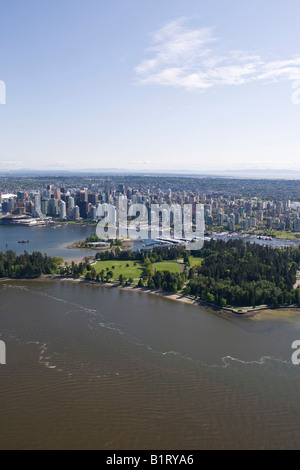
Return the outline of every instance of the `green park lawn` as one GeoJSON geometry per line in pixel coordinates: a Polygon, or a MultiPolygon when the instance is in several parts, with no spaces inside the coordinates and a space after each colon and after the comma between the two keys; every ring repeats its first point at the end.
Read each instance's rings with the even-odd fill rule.
{"type": "Polygon", "coordinates": [[[96,273],[100,273],[103,269],[106,275],[107,269],[113,273],[113,279],[118,279],[121,274],[122,274],[124,278],[130,278],[136,279],[141,277],[143,269],[142,265],[138,261],[134,262],[135,261],[128,261],[110,260],[108,261],[99,261],[95,266],[96,273]],[[133,264],[136,263],[136,266],[133,264]],[[113,270],[113,266],[115,267],[113,270]]]}
{"type": "Polygon", "coordinates": [[[158,263],[155,263],[155,270],[158,271],[168,271],[172,273],[176,273],[180,274],[181,271],[180,266],[178,263],[174,262],[162,262],[158,263]]]}
{"type": "Polygon", "coordinates": [[[201,265],[203,260],[203,258],[193,257],[195,256],[190,256],[189,259],[191,268],[193,266],[201,265]]]}
{"type": "Polygon", "coordinates": [[[272,231],[272,235],[273,234],[277,237],[275,238],[284,239],[296,240],[300,238],[300,234],[298,233],[291,232],[277,231],[273,230],[275,231],[272,231]]]}
{"type": "Polygon", "coordinates": [[[300,239],[300,233],[296,233],[291,231],[282,231],[271,229],[273,230],[261,230],[254,232],[258,235],[261,235],[274,236],[279,239],[283,239],[298,240],[300,239]]]}

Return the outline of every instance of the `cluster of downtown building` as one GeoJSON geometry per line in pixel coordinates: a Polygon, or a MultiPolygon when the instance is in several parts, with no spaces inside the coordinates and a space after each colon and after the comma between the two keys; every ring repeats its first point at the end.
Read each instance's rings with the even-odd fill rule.
{"type": "Polygon", "coordinates": [[[50,185],[44,190],[36,192],[21,191],[14,195],[0,195],[0,200],[2,212],[2,217],[9,219],[10,215],[14,220],[26,216],[38,219],[45,219],[46,217],[63,220],[73,220],[77,221],[81,219],[87,219],[96,220],[96,212],[99,201],[99,196],[86,190],[88,189],[70,191],[63,188],[54,188],[50,185]]]}
{"type": "Polygon", "coordinates": [[[0,194],[0,205],[2,212],[2,218],[13,220],[24,218],[29,218],[45,220],[45,218],[76,221],[85,220],[98,221],[97,210],[99,204],[111,204],[117,206],[119,196],[126,196],[129,205],[142,203],[149,207],[153,204],[177,204],[182,205],[191,204],[194,210],[197,204],[203,204],[206,229],[210,230],[247,231],[258,228],[300,232],[300,204],[291,204],[290,200],[278,201],[259,200],[258,198],[245,199],[227,195],[206,194],[200,190],[189,191],[181,188],[177,190],[142,186],[133,187],[123,184],[116,185],[112,180],[105,180],[102,185],[94,185],[88,188],[67,188],[50,185],[39,191],[19,191],[15,194],[0,194]]]}
{"type": "Polygon", "coordinates": [[[291,204],[291,200],[279,201],[265,201],[254,198],[250,200],[246,200],[241,198],[238,199],[233,197],[225,198],[220,197],[210,201],[205,206],[205,223],[207,228],[220,227],[231,232],[238,230],[244,231],[259,229],[300,232],[300,204],[291,204]]]}

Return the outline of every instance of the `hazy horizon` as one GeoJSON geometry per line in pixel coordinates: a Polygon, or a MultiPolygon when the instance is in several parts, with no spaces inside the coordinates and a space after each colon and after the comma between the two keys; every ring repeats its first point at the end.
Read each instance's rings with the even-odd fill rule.
{"type": "Polygon", "coordinates": [[[136,170],[123,168],[105,168],[85,169],[84,168],[75,170],[51,169],[37,170],[30,169],[14,170],[0,170],[0,176],[11,177],[73,177],[87,176],[92,177],[103,176],[109,178],[124,176],[126,177],[133,176],[148,176],[178,178],[178,177],[193,178],[215,178],[238,179],[274,179],[291,181],[300,179],[300,170],[253,169],[243,170],[221,170],[197,172],[173,170],[161,170],[155,169],[151,170],[136,170]]]}

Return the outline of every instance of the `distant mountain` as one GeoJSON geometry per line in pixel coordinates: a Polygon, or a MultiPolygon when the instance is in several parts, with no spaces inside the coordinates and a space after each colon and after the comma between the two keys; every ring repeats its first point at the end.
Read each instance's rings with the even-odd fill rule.
{"type": "Polygon", "coordinates": [[[7,170],[0,170],[0,176],[6,177],[10,176],[27,177],[36,176],[34,177],[50,176],[85,176],[89,175],[96,176],[108,176],[119,175],[128,176],[132,175],[151,176],[168,176],[201,177],[249,178],[280,179],[291,179],[296,180],[300,179],[300,170],[288,169],[235,169],[213,170],[206,170],[202,171],[198,170],[174,170],[170,172],[170,170],[144,170],[146,169],[137,170],[118,168],[105,168],[101,169],[97,168],[91,169],[82,169],[76,170],[72,169],[68,170],[56,169],[41,169],[39,170],[27,168],[29,169],[7,170]]]}

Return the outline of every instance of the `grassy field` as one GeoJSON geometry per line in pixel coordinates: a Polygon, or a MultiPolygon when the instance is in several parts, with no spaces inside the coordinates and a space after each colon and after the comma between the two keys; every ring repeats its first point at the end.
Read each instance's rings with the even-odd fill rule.
{"type": "Polygon", "coordinates": [[[284,239],[299,240],[300,238],[300,234],[298,233],[289,232],[277,231],[272,231],[272,235],[273,234],[277,237],[275,238],[284,239]]]}
{"type": "Polygon", "coordinates": [[[264,235],[266,234],[268,236],[276,236],[276,238],[281,239],[299,240],[300,238],[300,233],[290,232],[275,230],[265,230],[263,231],[256,231],[255,233],[258,235],[264,235]]]}
{"type": "Polygon", "coordinates": [[[178,263],[166,262],[155,263],[155,270],[158,271],[168,271],[172,273],[176,273],[180,274],[181,271],[180,266],[178,263]]]}
{"type": "Polygon", "coordinates": [[[192,256],[189,257],[190,264],[191,268],[193,266],[201,265],[203,260],[202,258],[199,258],[192,256]]]}
{"type": "Polygon", "coordinates": [[[135,267],[133,261],[123,261],[114,260],[110,261],[100,261],[94,266],[97,273],[100,273],[103,269],[106,275],[107,269],[113,272],[113,279],[118,279],[121,274],[126,278],[132,277],[133,279],[140,278],[143,268],[137,260],[135,267]],[[116,267],[113,269],[112,267],[116,267]]]}

